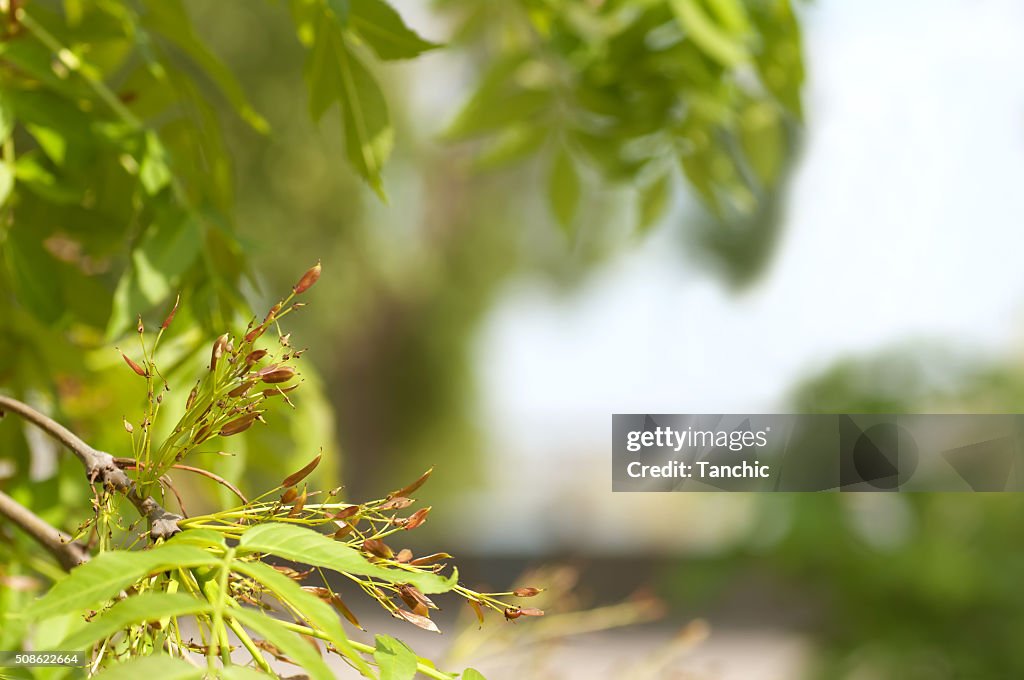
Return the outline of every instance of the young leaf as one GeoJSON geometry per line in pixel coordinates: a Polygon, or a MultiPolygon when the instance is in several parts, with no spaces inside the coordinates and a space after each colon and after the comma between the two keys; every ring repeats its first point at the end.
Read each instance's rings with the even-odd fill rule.
{"type": "Polygon", "coordinates": [[[461,675],[461,680],[487,680],[480,672],[476,670],[471,668],[467,668],[461,675]]]}
{"type": "Polygon", "coordinates": [[[380,672],[380,680],[412,680],[416,674],[418,661],[416,656],[405,644],[390,636],[377,634],[375,638],[375,648],[373,655],[380,672]]]}
{"type": "Polygon", "coordinates": [[[170,568],[183,568],[219,564],[219,559],[211,553],[193,546],[169,543],[146,551],[112,551],[103,553],[86,563],[74,569],[67,577],[60,581],[43,597],[30,604],[25,613],[28,618],[41,619],[71,611],[79,611],[96,605],[117,595],[121,590],[147,575],[170,568]]]}
{"type": "Polygon", "coordinates": [[[269,553],[294,561],[348,573],[374,577],[393,583],[408,583],[416,586],[422,593],[431,594],[447,592],[457,583],[457,572],[448,578],[433,573],[420,573],[371,564],[358,551],[337,542],[311,529],[284,523],[266,523],[247,529],[238,543],[239,554],[254,553],[269,553]]]}
{"type": "Polygon", "coordinates": [[[439,47],[439,45],[425,40],[407,27],[398,13],[387,3],[380,0],[358,0],[350,5],[349,24],[380,58],[384,60],[407,59],[415,57],[424,52],[439,47]]]}
{"type": "Polygon", "coordinates": [[[203,670],[181,659],[163,655],[152,655],[136,657],[124,663],[117,664],[104,669],[93,676],[94,680],[137,680],[141,678],[159,678],[163,680],[201,680],[204,676],[203,670]]]}
{"type": "Polygon", "coordinates": [[[559,149],[553,160],[549,176],[548,193],[549,202],[553,213],[564,230],[571,232],[572,223],[577,211],[581,194],[580,181],[572,159],[565,149],[559,149]]]}
{"type": "Polygon", "coordinates": [[[240,608],[232,608],[227,614],[271,643],[302,667],[303,671],[313,680],[334,680],[334,675],[321,656],[302,636],[281,626],[277,620],[258,612],[240,608]]]}
{"type": "Polygon", "coordinates": [[[126,598],[90,622],[83,628],[73,633],[61,643],[61,649],[76,650],[85,649],[131,625],[158,620],[165,617],[173,617],[196,614],[211,611],[212,607],[208,601],[184,594],[167,592],[145,592],[138,595],[126,598]]]}

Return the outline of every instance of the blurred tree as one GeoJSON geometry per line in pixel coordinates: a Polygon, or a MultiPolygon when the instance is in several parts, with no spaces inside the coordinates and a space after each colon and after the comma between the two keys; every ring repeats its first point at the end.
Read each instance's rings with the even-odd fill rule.
{"type": "MultiPolygon", "coordinates": [[[[832,679],[873,677],[883,679],[1006,678],[1024,675],[1024,657],[1018,640],[1024,631],[1024,596],[1014,577],[1024,562],[1024,499],[1019,494],[951,493],[872,494],[769,494],[759,498],[758,518],[743,543],[712,561],[687,566],[685,582],[674,589],[692,603],[755,576],[759,583],[772,582],[772,592],[788,594],[769,615],[773,626],[796,626],[815,641],[810,677],[832,679]]],[[[1019,365],[984,364],[961,352],[916,343],[864,358],[844,360],[797,386],[791,399],[793,413],[1019,413],[1024,405],[1024,372],[1019,365]]]]}

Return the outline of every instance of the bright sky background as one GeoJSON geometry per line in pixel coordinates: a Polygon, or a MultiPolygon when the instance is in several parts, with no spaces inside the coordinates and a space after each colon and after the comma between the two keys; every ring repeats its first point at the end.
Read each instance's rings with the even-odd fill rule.
{"type": "MultiPolygon", "coordinates": [[[[666,246],[679,215],[635,251],[618,257],[572,297],[556,297],[539,284],[515,283],[492,313],[478,342],[477,367],[496,478],[517,461],[538,470],[537,496],[577,492],[597,505],[638,503],[608,498],[611,412],[752,412],[784,409],[783,395],[797,380],[845,355],[865,353],[914,338],[939,339],[1002,354],[1021,345],[1024,301],[1024,4],[1013,0],[831,1],[802,5],[809,76],[805,91],[808,124],[804,152],[793,181],[783,239],[766,278],[753,290],[738,297],[666,246]],[[598,486],[574,482],[581,463],[598,486]]],[[[492,507],[504,513],[516,504],[510,497],[492,507]]]]}

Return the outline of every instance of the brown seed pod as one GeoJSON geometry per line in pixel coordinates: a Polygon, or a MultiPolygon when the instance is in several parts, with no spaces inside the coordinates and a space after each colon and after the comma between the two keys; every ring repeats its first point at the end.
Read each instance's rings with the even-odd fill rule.
{"type": "Polygon", "coordinates": [[[411,565],[420,566],[428,565],[447,559],[451,559],[453,556],[447,553],[437,553],[414,559],[410,563],[411,565]]]}
{"type": "Polygon", "coordinates": [[[170,325],[173,321],[179,306],[180,300],[180,294],[176,296],[176,299],[171,311],[165,319],[161,326],[161,330],[166,330],[170,325]]]}
{"type": "Polygon", "coordinates": [[[397,510],[404,509],[412,505],[415,501],[411,499],[403,497],[396,497],[388,500],[379,507],[380,511],[393,510],[397,510]]]}
{"type": "Polygon", "coordinates": [[[322,457],[322,453],[319,453],[312,461],[296,472],[288,476],[281,484],[281,486],[288,487],[293,486],[307,477],[317,466],[320,462],[322,457]]]}
{"type": "Polygon", "coordinates": [[[264,358],[268,354],[267,350],[263,349],[259,349],[251,352],[245,357],[245,362],[247,366],[251,366],[264,358]]]}
{"type": "Polygon", "coordinates": [[[417,511],[411,516],[408,519],[404,524],[404,528],[407,530],[415,529],[425,523],[427,515],[428,515],[432,507],[426,507],[417,511]]]}
{"type": "Polygon", "coordinates": [[[279,395],[284,395],[298,388],[299,384],[298,383],[282,387],[277,387],[265,389],[262,392],[263,396],[267,397],[279,395]]]}
{"type": "Polygon", "coordinates": [[[231,436],[242,432],[248,429],[257,418],[259,414],[248,414],[229,422],[223,426],[219,432],[220,436],[231,436]]]}
{"type": "Polygon", "coordinates": [[[290,504],[298,495],[297,489],[293,488],[288,488],[282,495],[280,501],[283,504],[290,504]]]}
{"type": "Polygon", "coordinates": [[[388,495],[388,498],[403,497],[411,497],[413,493],[421,487],[429,478],[435,468],[431,467],[416,480],[410,484],[403,488],[392,492],[388,495]]]}
{"type": "Polygon", "coordinates": [[[319,278],[322,270],[321,263],[318,261],[316,265],[307,270],[296,285],[292,288],[295,295],[302,294],[315,284],[319,278]]]}
{"type": "Polygon", "coordinates": [[[438,609],[438,607],[425,595],[414,586],[409,584],[400,584],[398,587],[398,592],[400,596],[411,609],[415,609],[417,604],[430,609],[438,609]]]}
{"type": "Polygon", "coordinates": [[[394,554],[391,548],[382,541],[378,539],[366,539],[363,543],[363,550],[382,559],[391,559],[394,554]]]}
{"type": "Polygon", "coordinates": [[[123,424],[124,428],[129,434],[133,433],[134,429],[133,425],[125,418],[123,416],[123,424]]]}
{"type": "Polygon", "coordinates": [[[282,309],[282,303],[278,302],[270,308],[261,325],[265,327],[275,320],[277,313],[282,309]]]}
{"type": "Polygon", "coordinates": [[[256,381],[254,380],[249,380],[244,382],[239,386],[228,392],[229,397],[235,398],[243,396],[255,385],[256,381]]]}
{"type": "Polygon", "coordinates": [[[282,366],[266,372],[261,371],[257,374],[263,382],[270,384],[282,383],[292,379],[296,374],[295,369],[289,366],[282,366]]]}
{"type": "Polygon", "coordinates": [[[402,563],[409,563],[413,557],[413,553],[407,548],[402,548],[397,554],[395,558],[397,562],[402,563]]]}
{"type": "Polygon", "coordinates": [[[396,618],[400,618],[421,628],[428,631],[440,633],[440,631],[434,623],[427,617],[398,609],[392,613],[396,618]]]}
{"type": "Polygon", "coordinates": [[[531,597],[535,596],[543,591],[543,589],[532,587],[524,587],[513,590],[513,594],[518,597],[531,597]]]}
{"type": "Polygon", "coordinates": [[[149,377],[148,373],[145,369],[122,352],[122,356],[124,360],[131,369],[138,375],[142,377],[149,377]]]}
{"type": "Polygon", "coordinates": [[[343,521],[336,521],[335,524],[339,527],[333,535],[334,540],[342,540],[352,533],[353,529],[353,526],[343,521]]]}
{"type": "Polygon", "coordinates": [[[333,520],[345,520],[357,514],[361,511],[362,507],[358,505],[351,505],[341,509],[328,517],[333,520]]]}
{"type": "Polygon", "coordinates": [[[289,511],[288,516],[290,518],[294,517],[301,513],[304,508],[305,503],[307,499],[307,492],[305,488],[295,501],[291,510],[289,511]]]}
{"type": "Polygon", "coordinates": [[[545,614],[543,610],[535,608],[520,608],[519,612],[522,616],[537,617],[544,616],[545,614]]]}

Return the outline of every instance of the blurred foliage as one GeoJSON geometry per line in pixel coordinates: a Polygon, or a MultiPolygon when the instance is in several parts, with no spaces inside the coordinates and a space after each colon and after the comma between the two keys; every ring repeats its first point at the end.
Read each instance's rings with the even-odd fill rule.
{"type": "Polygon", "coordinates": [[[582,166],[595,170],[599,182],[626,181],[637,187],[638,227],[646,230],[663,214],[671,184],[671,171],[677,164],[712,215],[724,222],[759,214],[779,183],[788,159],[790,125],[800,119],[803,72],[799,27],[788,0],[672,0],[573,2],[526,0],[519,2],[447,0],[440,5],[460,14],[459,41],[483,57],[478,62],[485,65],[476,90],[446,132],[451,140],[481,139],[476,160],[482,166],[514,164],[542,153],[547,160],[547,192],[552,212],[565,229],[574,228],[580,203],[588,193],[581,190],[582,166]]]}
{"type": "MultiPolygon", "coordinates": [[[[767,617],[766,625],[795,628],[815,641],[809,677],[827,679],[998,679],[1024,676],[1024,657],[1019,642],[1024,631],[1024,596],[1015,579],[1024,564],[1024,498],[1014,493],[904,493],[836,494],[769,494],[758,497],[759,513],[746,541],[714,559],[692,566],[671,590],[689,602],[709,604],[751,579],[774,597],[770,612],[750,612],[750,618],[767,617]]],[[[790,407],[796,413],[1019,413],[1024,407],[1024,366],[987,363],[939,346],[917,343],[867,357],[843,359],[795,388],[790,407]]]]}

